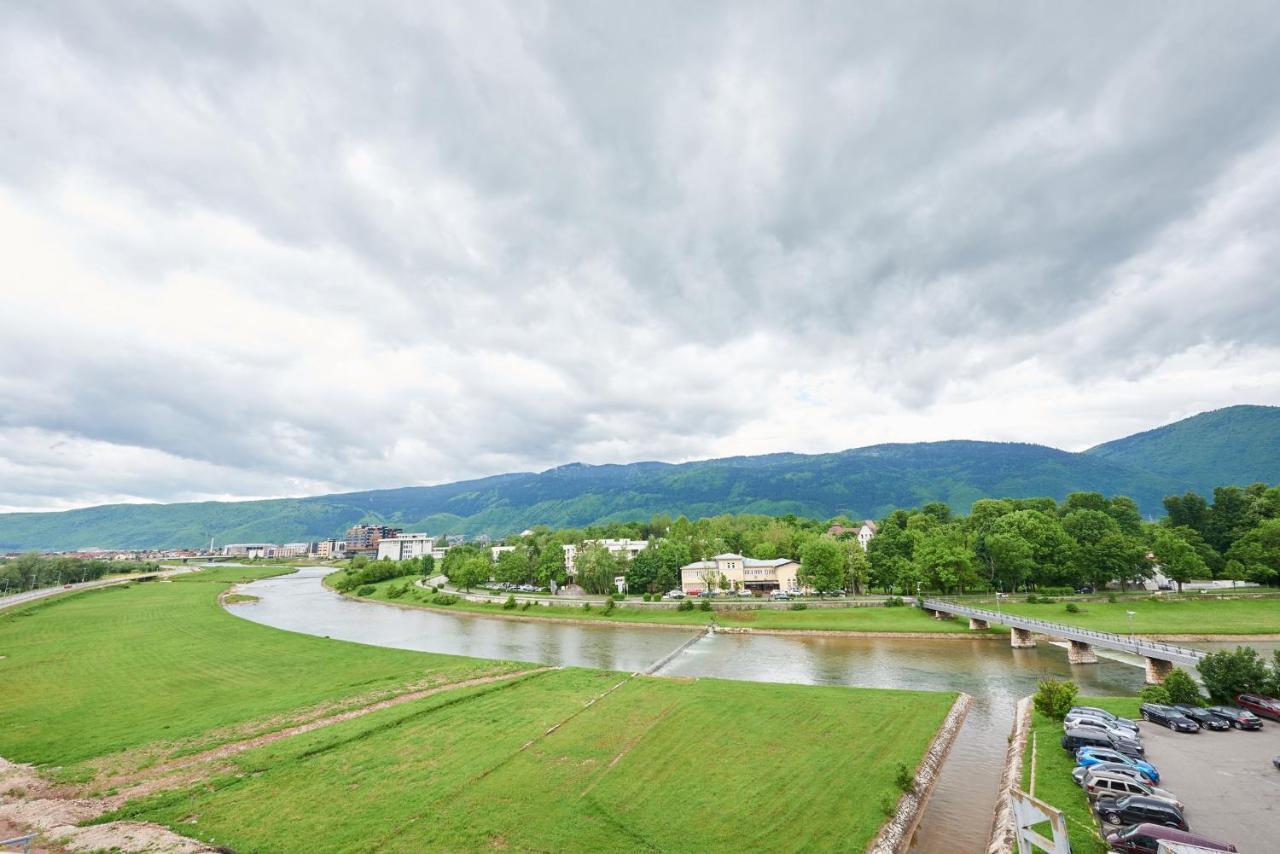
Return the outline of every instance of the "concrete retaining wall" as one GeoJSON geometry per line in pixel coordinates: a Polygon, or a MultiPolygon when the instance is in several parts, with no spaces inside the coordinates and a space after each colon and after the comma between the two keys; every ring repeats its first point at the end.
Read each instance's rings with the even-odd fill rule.
{"type": "Polygon", "coordinates": [[[1027,739],[1030,730],[1033,702],[1029,695],[1018,702],[1005,763],[997,796],[992,828],[987,854],[1010,854],[1015,846],[1016,825],[1013,812],[1011,792],[1021,787],[1023,762],[1027,739]]]}
{"type": "Polygon", "coordinates": [[[868,846],[867,851],[873,854],[901,854],[910,848],[912,837],[923,813],[945,760],[964,721],[972,701],[971,695],[962,693],[956,700],[932,741],[916,772],[914,791],[903,795],[900,799],[895,813],[868,846]]]}

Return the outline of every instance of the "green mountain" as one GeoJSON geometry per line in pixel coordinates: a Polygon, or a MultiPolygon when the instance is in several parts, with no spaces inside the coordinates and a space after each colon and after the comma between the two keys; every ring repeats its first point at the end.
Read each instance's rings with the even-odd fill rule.
{"type": "Polygon", "coordinates": [[[1162,496],[1226,483],[1280,482],[1280,407],[1232,407],[1076,453],[1030,444],[963,441],[878,445],[829,454],[807,455],[786,453],[672,464],[653,462],[596,466],[573,464],[538,473],[516,473],[448,484],[263,501],[104,506],[54,513],[0,514],[0,550],[198,546],[210,542],[291,542],[331,536],[362,520],[381,520],[409,529],[429,532],[503,535],[537,524],[574,528],[597,522],[647,519],[657,512],[696,517],[731,512],[879,518],[895,508],[942,500],[963,513],[979,497],[1062,497],[1072,491],[1091,490],[1132,496],[1147,515],[1160,515],[1162,496]]]}
{"type": "Polygon", "coordinates": [[[1190,489],[1209,495],[1214,487],[1231,484],[1244,485],[1259,481],[1270,483],[1280,482],[1280,406],[1239,405],[1204,413],[1167,425],[1089,448],[1084,454],[1176,480],[1190,489]]]}

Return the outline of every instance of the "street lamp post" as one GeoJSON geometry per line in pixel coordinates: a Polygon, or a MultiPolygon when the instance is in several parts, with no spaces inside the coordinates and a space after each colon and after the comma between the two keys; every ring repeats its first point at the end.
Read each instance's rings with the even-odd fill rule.
{"type": "Polygon", "coordinates": [[[1134,634],[1132,622],[1132,619],[1136,612],[1127,609],[1126,613],[1128,618],[1130,640],[1136,651],[1136,642],[1134,638],[1134,634]]]}

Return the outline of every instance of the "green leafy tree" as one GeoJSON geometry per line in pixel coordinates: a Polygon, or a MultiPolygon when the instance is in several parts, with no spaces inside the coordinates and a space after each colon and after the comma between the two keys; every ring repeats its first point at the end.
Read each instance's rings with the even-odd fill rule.
{"type": "Polygon", "coordinates": [[[1057,720],[1063,720],[1070,709],[1074,704],[1078,689],[1073,681],[1061,681],[1048,679],[1039,681],[1033,703],[1035,709],[1050,718],[1057,720]]]}
{"type": "Polygon", "coordinates": [[[1171,703],[1196,706],[1204,706],[1204,699],[1196,682],[1186,671],[1180,668],[1175,668],[1166,678],[1161,686],[1166,690],[1171,703]]]}
{"type": "Polygon", "coordinates": [[[468,591],[490,579],[491,569],[491,562],[488,557],[473,553],[466,556],[457,567],[455,574],[449,576],[450,581],[468,591]]]}
{"type": "Polygon", "coordinates": [[[1168,705],[1171,701],[1169,691],[1163,684],[1146,684],[1139,692],[1139,698],[1142,703],[1148,703],[1162,705],[1168,705]]]}
{"type": "Polygon", "coordinates": [[[1280,519],[1269,519],[1261,521],[1258,526],[1244,534],[1232,544],[1226,555],[1228,561],[1235,561],[1241,564],[1248,580],[1263,584],[1274,584],[1280,577],[1280,519]]]}
{"type": "Polygon", "coordinates": [[[845,555],[845,575],[844,588],[858,595],[862,594],[870,577],[871,571],[869,559],[866,552],[855,538],[848,538],[841,541],[841,545],[845,555]]]}
{"type": "Polygon", "coordinates": [[[577,582],[589,594],[607,594],[615,589],[613,581],[614,577],[619,574],[619,566],[615,556],[604,547],[596,544],[582,546],[578,549],[574,560],[577,582]]]}
{"type": "Polygon", "coordinates": [[[1234,651],[1224,650],[1208,654],[1198,662],[1197,669],[1211,699],[1225,703],[1233,703],[1237,694],[1258,691],[1268,678],[1268,668],[1253,648],[1238,646],[1234,651]]]}
{"type": "Polygon", "coordinates": [[[1193,547],[1173,530],[1158,527],[1153,529],[1152,551],[1165,576],[1177,583],[1180,593],[1184,583],[1196,578],[1204,578],[1210,575],[1207,565],[1193,547]]]}
{"type": "Polygon", "coordinates": [[[639,552],[629,563],[625,573],[627,580],[628,589],[634,592],[651,592],[655,590],[658,577],[662,567],[662,561],[657,549],[651,544],[649,548],[639,552]]]}
{"type": "Polygon", "coordinates": [[[823,536],[812,539],[803,546],[801,553],[801,565],[796,577],[802,586],[811,588],[820,593],[826,593],[840,588],[844,581],[845,575],[846,557],[840,543],[832,538],[823,536]]]}

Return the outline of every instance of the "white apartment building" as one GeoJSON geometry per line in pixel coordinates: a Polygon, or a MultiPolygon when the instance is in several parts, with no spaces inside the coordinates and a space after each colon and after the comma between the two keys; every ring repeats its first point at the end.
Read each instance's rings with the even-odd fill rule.
{"type": "Polygon", "coordinates": [[[694,562],[681,567],[681,589],[687,594],[697,594],[707,589],[709,581],[718,590],[720,577],[727,579],[731,589],[763,594],[776,590],[791,592],[804,592],[796,579],[800,566],[797,561],[783,558],[767,560],[755,559],[732,553],[724,553],[704,561],[694,562]]]}
{"type": "Polygon", "coordinates": [[[340,558],[344,557],[345,553],[346,544],[344,539],[329,539],[318,541],[315,545],[315,555],[319,558],[340,558]]]}
{"type": "Polygon", "coordinates": [[[268,551],[268,557],[287,558],[307,556],[310,553],[311,545],[308,541],[301,543],[292,543],[274,547],[274,549],[268,551]]]}
{"type": "Polygon", "coordinates": [[[222,549],[222,555],[227,556],[235,556],[251,558],[262,558],[268,556],[268,551],[276,548],[275,544],[263,543],[240,543],[238,544],[227,544],[222,549]]]}
{"type": "Polygon", "coordinates": [[[378,541],[377,560],[393,560],[397,561],[420,557],[429,554],[435,556],[439,553],[437,559],[442,558],[445,550],[436,548],[435,544],[436,536],[420,533],[405,533],[394,537],[384,538],[378,541]]]}
{"type": "MultiPolygon", "coordinates": [[[[604,546],[612,554],[625,553],[627,560],[633,559],[637,554],[647,548],[649,544],[647,540],[636,540],[620,539],[605,539],[587,540],[582,543],[582,547],[594,545],[604,546]]],[[[576,574],[575,559],[579,546],[572,544],[566,544],[562,546],[564,553],[564,563],[566,574],[572,576],[576,574]]]]}

